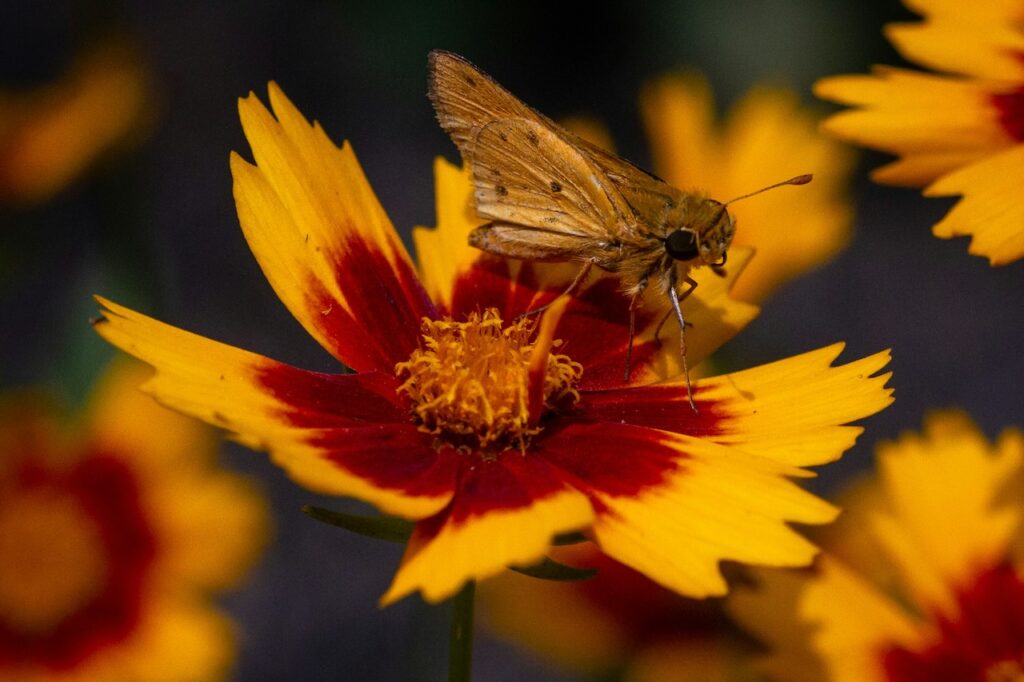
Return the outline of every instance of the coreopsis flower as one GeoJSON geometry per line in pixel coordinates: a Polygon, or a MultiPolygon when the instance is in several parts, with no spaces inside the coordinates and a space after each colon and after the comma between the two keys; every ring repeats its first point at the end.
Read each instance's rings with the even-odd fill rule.
{"type": "MultiPolygon", "coordinates": [[[[316,491],[361,498],[386,513],[417,522],[394,580],[381,600],[386,604],[419,590],[431,602],[449,597],[468,581],[490,577],[508,566],[535,564],[558,534],[584,530],[611,556],[674,590],[691,595],[721,594],[727,589],[717,565],[725,559],[774,565],[805,564],[816,550],[785,524],[831,521],[835,510],[786,479],[805,474],[801,467],[836,459],[860,432],[846,423],[873,413],[890,403],[885,352],[833,367],[840,344],[753,369],[693,382],[697,414],[688,406],[686,382],[680,377],[649,384],[676,361],[679,346],[654,338],[663,311],[648,304],[639,311],[630,382],[623,382],[629,310],[612,278],[599,278],[577,296],[563,297],[538,321],[522,314],[557,298],[575,268],[506,261],[469,248],[466,237],[475,224],[468,173],[440,160],[437,165],[438,229],[415,231],[421,266],[418,274],[347,144],[336,148],[319,125],[310,125],[277,86],[270,84],[271,113],[253,94],[240,101],[240,115],[256,164],[232,154],[235,196],[243,232],[272,287],[299,322],[338,362],[337,373],[313,373],[171,327],[105,299],[97,331],[107,340],[157,368],[144,388],[168,405],[222,427],[251,447],[264,449],[301,484],[316,491]]],[[[744,325],[757,310],[726,296],[740,266],[724,278],[706,274],[685,307],[695,331],[686,337],[694,363],[744,325]]]]}
{"type": "Polygon", "coordinates": [[[729,600],[739,618],[773,649],[765,667],[778,680],[831,680],[839,682],[1004,682],[1024,678],[1024,565],[1012,549],[1021,537],[1024,514],[1024,433],[1008,429],[991,445],[962,412],[939,412],[928,417],[922,434],[908,434],[878,449],[878,480],[858,486],[840,525],[828,530],[823,553],[813,570],[787,573],[759,569],[762,582],[759,591],[736,591],[729,600]]]}
{"type": "Polygon", "coordinates": [[[823,129],[839,138],[900,157],[873,172],[872,178],[881,183],[924,188],[924,196],[961,196],[957,204],[932,230],[937,237],[972,236],[969,253],[987,257],[993,265],[1002,265],[1024,257],[1024,202],[1019,188],[1024,169],[1024,2],[1013,0],[961,4],[938,0],[903,0],[906,6],[924,17],[924,22],[887,25],[884,33],[905,58],[935,71],[927,72],[884,66],[876,67],[871,75],[846,75],[822,79],[814,88],[819,97],[855,107],[827,119],[823,129]]]}
{"type": "Polygon", "coordinates": [[[78,57],[65,76],[55,83],[27,93],[0,92],[0,201],[23,204],[36,203],[50,198],[78,178],[104,156],[137,140],[145,129],[150,115],[150,94],[147,74],[136,51],[125,43],[116,41],[101,44],[78,57]]]}
{"type": "Polygon", "coordinates": [[[255,558],[266,537],[266,509],[262,498],[248,482],[211,465],[217,439],[210,428],[163,408],[137,390],[146,368],[122,363],[101,382],[84,417],[66,425],[50,404],[23,394],[4,396],[0,402],[0,679],[27,682],[213,680],[224,678],[235,656],[234,628],[230,620],[210,603],[211,593],[235,585],[255,558]]]}
{"type": "Polygon", "coordinates": [[[795,175],[813,173],[814,181],[797,189],[778,189],[729,207],[738,221],[734,244],[754,247],[757,253],[732,293],[743,301],[764,301],[776,288],[803,273],[825,263],[846,246],[851,233],[852,209],[846,193],[854,162],[852,152],[817,132],[817,119],[790,90],[761,86],[750,91],[733,107],[722,125],[716,125],[712,94],[707,82],[695,73],[669,75],[651,83],[642,93],[641,108],[651,144],[655,172],[676,187],[699,187],[724,202],[795,175]]]}

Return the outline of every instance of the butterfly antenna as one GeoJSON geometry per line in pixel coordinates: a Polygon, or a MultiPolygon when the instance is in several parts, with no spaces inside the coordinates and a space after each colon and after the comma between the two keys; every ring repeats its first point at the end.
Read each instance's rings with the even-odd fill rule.
{"type": "Polygon", "coordinates": [[[813,178],[813,174],[804,174],[792,178],[760,189],[753,192],[736,197],[724,203],[723,206],[727,206],[737,201],[751,197],[775,188],[787,185],[801,185],[808,184],[813,178]]]}

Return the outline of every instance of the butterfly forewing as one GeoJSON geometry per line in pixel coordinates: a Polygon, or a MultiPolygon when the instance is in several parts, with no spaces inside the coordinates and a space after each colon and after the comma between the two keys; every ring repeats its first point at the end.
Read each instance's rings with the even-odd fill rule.
{"type": "Polygon", "coordinates": [[[548,120],[519,100],[488,76],[460,56],[440,50],[433,50],[428,57],[429,76],[428,93],[434,106],[441,126],[450,136],[464,157],[472,157],[472,144],[480,128],[495,120],[523,118],[537,120],[548,120]]]}
{"type": "Polygon", "coordinates": [[[629,210],[615,189],[588,156],[566,142],[554,131],[535,121],[523,119],[493,121],[484,126],[476,137],[472,162],[477,211],[483,217],[497,222],[605,241],[613,238],[629,210]]]}

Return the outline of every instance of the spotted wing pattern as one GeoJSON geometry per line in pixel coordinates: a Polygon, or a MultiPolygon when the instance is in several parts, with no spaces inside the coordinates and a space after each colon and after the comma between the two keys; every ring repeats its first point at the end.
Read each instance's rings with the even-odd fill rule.
{"type": "Polygon", "coordinates": [[[514,97],[473,65],[454,54],[436,51],[431,56],[430,94],[440,121],[472,169],[476,209],[481,217],[492,220],[491,234],[474,233],[473,245],[504,256],[555,260],[583,255],[589,249],[606,249],[632,220],[633,211],[593,159],[572,142],[573,136],[514,97]]]}

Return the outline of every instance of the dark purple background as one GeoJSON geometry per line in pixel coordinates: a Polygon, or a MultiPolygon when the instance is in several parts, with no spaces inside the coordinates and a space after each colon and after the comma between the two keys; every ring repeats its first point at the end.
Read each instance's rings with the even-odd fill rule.
{"type": "MultiPolygon", "coordinates": [[[[912,18],[896,1],[821,0],[617,3],[454,3],[240,2],[41,3],[9,0],[0,7],[0,85],[28,87],[58,75],[77,45],[119,24],[139,40],[159,87],[158,118],[154,133],[136,155],[78,183],[48,205],[29,210],[0,209],[0,384],[5,388],[42,382],[74,403],[111,353],[87,328],[96,291],[194,331],[308,368],[330,371],[333,363],[278,302],[250,254],[236,222],[227,158],[231,149],[249,154],[237,117],[235,99],[276,79],[307,116],[320,120],[334,140],[350,139],[394,224],[407,236],[412,225],[434,224],[431,160],[440,153],[454,160],[457,152],[437,126],[424,92],[427,51],[440,46],[467,55],[528,102],[553,117],[586,112],[607,121],[623,154],[642,163],[649,159],[637,114],[636,95],[644,80],[673,67],[692,66],[707,71],[723,105],[763,78],[798,88],[810,104],[809,85],[821,75],[864,71],[872,62],[901,63],[878,31],[884,21],[912,18]]],[[[892,346],[896,404],[867,423],[868,433],[842,462],[822,469],[821,490],[870,465],[872,441],[918,427],[926,409],[956,405],[968,409],[991,436],[1008,424],[1024,424],[1024,402],[1021,398],[1024,265],[991,269],[983,259],[966,255],[966,240],[936,241],[928,230],[950,203],[868,183],[860,172],[857,183],[857,232],[852,246],[830,265],[791,284],[768,301],[760,318],[726,348],[731,363],[745,367],[846,339],[848,360],[892,346]]],[[[244,588],[226,601],[243,629],[239,680],[431,680],[444,678],[447,630],[446,607],[427,607],[415,596],[383,611],[375,607],[396,566],[401,550],[319,525],[298,513],[309,502],[353,511],[355,502],[318,498],[289,482],[264,456],[226,445],[226,462],[259,478],[271,498],[278,525],[275,544],[244,588]]],[[[476,680],[566,679],[502,644],[481,637],[477,646],[476,680]]],[[[869,155],[863,168],[880,164],[882,158],[869,155]]]]}

